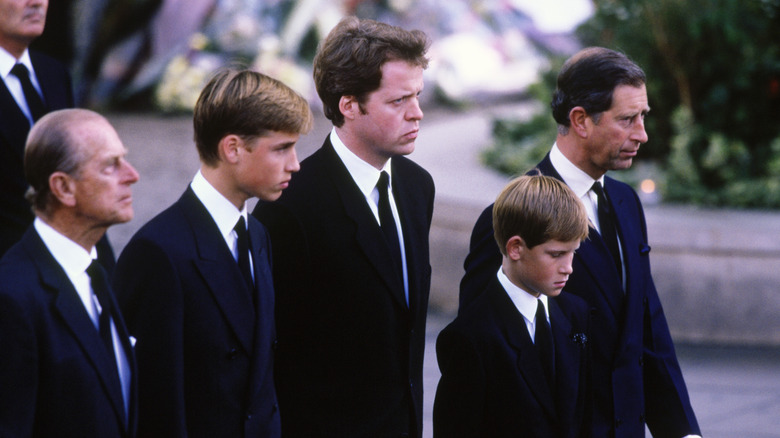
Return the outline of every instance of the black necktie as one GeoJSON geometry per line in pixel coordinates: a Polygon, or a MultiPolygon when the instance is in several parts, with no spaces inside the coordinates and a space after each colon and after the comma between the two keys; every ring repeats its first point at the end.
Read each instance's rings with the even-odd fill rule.
{"type": "Polygon", "coordinates": [[[116,364],[116,358],[114,350],[111,328],[111,312],[112,314],[111,301],[109,295],[110,291],[105,270],[95,259],[87,269],[87,273],[90,277],[92,289],[100,304],[101,310],[99,317],[99,330],[100,336],[113,364],[116,364]]]}
{"type": "Polygon", "coordinates": [[[550,324],[548,323],[544,305],[541,299],[537,299],[536,323],[534,341],[536,347],[539,354],[543,370],[548,383],[551,389],[554,390],[555,384],[555,365],[553,341],[550,324]]]}
{"type": "Polygon", "coordinates": [[[244,217],[241,215],[238,221],[234,228],[237,234],[237,240],[238,264],[243,276],[250,291],[254,291],[254,284],[251,271],[249,253],[250,241],[245,222],[244,217]]]}
{"type": "Polygon", "coordinates": [[[606,244],[611,254],[619,276],[622,280],[622,266],[618,244],[617,234],[614,217],[614,213],[603,189],[600,182],[596,181],[592,186],[592,190],[597,194],[598,200],[598,216],[600,227],[600,233],[606,244]]]}
{"type": "Polygon", "coordinates": [[[29,70],[22,64],[17,62],[11,70],[11,74],[15,75],[20,81],[30,113],[34,122],[44,115],[46,112],[43,102],[40,96],[33,86],[29,77],[29,70]]]}
{"type": "Polygon", "coordinates": [[[389,176],[386,171],[382,171],[376,186],[379,194],[378,207],[381,228],[385,236],[387,242],[392,254],[396,267],[397,271],[403,279],[402,270],[402,266],[400,244],[396,224],[391,211],[388,194],[389,176]]]}

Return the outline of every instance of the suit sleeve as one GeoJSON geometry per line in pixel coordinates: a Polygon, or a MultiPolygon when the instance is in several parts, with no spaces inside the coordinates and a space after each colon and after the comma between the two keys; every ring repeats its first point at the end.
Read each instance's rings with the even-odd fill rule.
{"type": "Polygon", "coordinates": [[[138,435],[148,437],[187,437],[185,411],[183,372],[183,290],[176,267],[165,252],[159,246],[141,239],[131,241],[122,253],[117,264],[113,285],[130,333],[137,338],[136,353],[138,365],[139,393],[139,416],[138,435]]]}
{"type": "Polygon", "coordinates": [[[0,350],[2,357],[0,361],[0,437],[29,437],[33,435],[33,430],[38,382],[38,364],[40,359],[37,354],[38,346],[31,315],[22,305],[9,294],[0,290],[0,350]]]}
{"type": "Polygon", "coordinates": [[[482,416],[484,409],[485,371],[472,340],[456,331],[445,329],[438,337],[436,347],[439,366],[442,375],[438,385],[434,401],[433,416],[434,438],[469,437],[471,438],[481,436],[482,416]]]}
{"type": "Polygon", "coordinates": [[[484,291],[501,264],[501,253],[493,235],[492,212],[493,205],[489,205],[482,213],[473,227],[470,243],[470,250],[464,262],[465,274],[460,283],[459,312],[470,304],[480,294],[484,291]]]}
{"type": "Polygon", "coordinates": [[[647,244],[647,230],[644,214],[639,206],[644,247],[641,251],[642,272],[648,277],[642,280],[646,283],[646,304],[644,314],[644,336],[643,340],[644,350],[644,372],[645,406],[648,426],[654,436],[681,437],[690,434],[701,435],[700,430],[689,397],[684,379],[677,358],[668,326],[660,300],[651,275],[649,256],[650,248],[647,244]]]}

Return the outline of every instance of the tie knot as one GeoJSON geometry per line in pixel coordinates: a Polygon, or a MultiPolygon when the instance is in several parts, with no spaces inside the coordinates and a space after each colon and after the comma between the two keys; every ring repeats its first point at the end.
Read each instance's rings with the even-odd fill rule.
{"type": "Polygon", "coordinates": [[[380,174],[376,187],[380,189],[381,190],[385,190],[385,192],[389,185],[389,176],[387,172],[383,170],[380,174]]]}
{"type": "Polygon", "coordinates": [[[25,65],[21,63],[16,63],[11,70],[10,73],[21,79],[22,78],[29,78],[29,71],[25,65]]]}
{"type": "Polygon", "coordinates": [[[93,259],[86,271],[89,276],[93,281],[98,280],[105,280],[107,276],[104,269],[96,259],[93,259]]]}
{"type": "Polygon", "coordinates": [[[541,317],[543,319],[546,321],[547,319],[545,308],[543,301],[541,299],[537,299],[537,309],[536,313],[537,323],[541,317]]]}
{"type": "Polygon", "coordinates": [[[595,181],[591,189],[596,193],[599,198],[604,197],[604,191],[600,181],[595,181]]]}
{"type": "Polygon", "coordinates": [[[240,233],[245,233],[247,228],[246,223],[243,216],[240,216],[234,227],[234,229],[237,233],[242,234],[240,233]]]}

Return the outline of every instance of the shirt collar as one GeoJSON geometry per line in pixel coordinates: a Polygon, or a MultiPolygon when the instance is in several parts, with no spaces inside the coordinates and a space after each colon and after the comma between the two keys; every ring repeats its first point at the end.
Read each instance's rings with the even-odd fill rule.
{"type": "Polygon", "coordinates": [[[560,150],[555,142],[550,152],[550,160],[555,170],[559,173],[563,180],[575,193],[579,198],[583,198],[588,193],[595,182],[599,181],[603,187],[604,182],[604,178],[603,174],[598,180],[595,180],[589,175],[580,169],[569,160],[560,150]]]}
{"type": "Polygon", "coordinates": [[[382,170],[378,170],[374,167],[360,158],[351,151],[347,147],[339,137],[334,127],[330,134],[330,140],[336,153],[342,161],[355,182],[363,194],[368,198],[374,189],[378,181],[381,171],[386,171],[389,177],[390,187],[392,187],[392,177],[391,164],[392,158],[388,160],[382,170]]]}
{"type": "MultiPolygon", "coordinates": [[[[548,312],[548,297],[542,294],[537,298],[523,289],[519,287],[510,281],[501,268],[499,268],[497,275],[499,281],[515,306],[525,319],[531,322],[535,322],[535,316],[538,305],[536,300],[542,300],[545,308],[545,312],[548,312]]],[[[549,320],[549,312],[548,317],[549,320]]]]}
{"type": "Polygon", "coordinates": [[[0,46],[0,73],[3,79],[7,78],[11,70],[16,63],[24,64],[34,77],[34,71],[28,50],[24,51],[20,59],[17,59],[6,50],[0,46]]]}
{"type": "Polygon", "coordinates": [[[190,185],[194,193],[203,204],[215,222],[224,239],[228,240],[240,216],[243,216],[246,223],[247,219],[247,215],[246,202],[240,211],[225,197],[208,182],[199,169],[190,185]]]}
{"type": "Polygon", "coordinates": [[[61,233],[39,218],[37,216],[34,221],[34,227],[43,241],[49,251],[70,278],[74,278],[84,273],[93,260],[97,258],[97,253],[94,247],[89,251],[85,250],[84,248],[61,233]]]}

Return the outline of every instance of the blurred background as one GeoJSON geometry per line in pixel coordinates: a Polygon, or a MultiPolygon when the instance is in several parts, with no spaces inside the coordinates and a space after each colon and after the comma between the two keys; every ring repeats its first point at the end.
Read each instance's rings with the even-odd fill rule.
{"type": "Polygon", "coordinates": [[[322,115],[311,76],[311,61],[321,38],[345,15],[357,15],[427,32],[433,42],[423,98],[424,121],[413,159],[431,172],[438,188],[431,239],[433,276],[426,361],[426,402],[429,407],[438,378],[433,343],[439,330],[454,317],[470,232],[477,217],[509,179],[535,165],[553,145],[556,129],[548,105],[561,62],[584,46],[599,45],[623,51],[646,71],[651,112],[646,121],[649,139],[631,170],[610,174],[635,186],[645,204],[654,276],[705,436],[780,437],[780,40],[780,0],[189,0],[50,0],[46,31],[33,45],[70,65],[79,105],[105,112],[117,129],[142,177],[135,190],[136,217],[131,223],[111,228],[109,235],[118,253],[141,225],[177,199],[199,166],[192,140],[191,110],[203,85],[215,70],[230,63],[249,66],[284,81],[310,100],[316,118],[314,131],[300,140],[298,150],[301,160],[320,146],[331,125],[322,115]]]}

